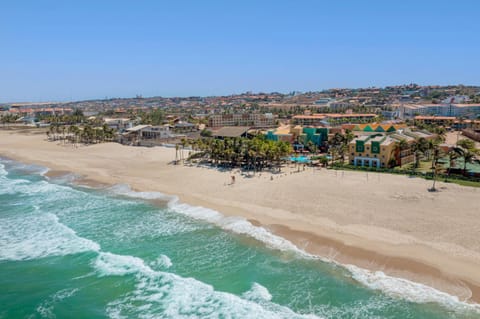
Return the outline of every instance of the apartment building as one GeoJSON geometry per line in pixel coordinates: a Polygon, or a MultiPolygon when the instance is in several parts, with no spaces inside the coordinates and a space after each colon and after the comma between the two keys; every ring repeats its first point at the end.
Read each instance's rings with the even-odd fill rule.
{"type": "Polygon", "coordinates": [[[404,105],[402,108],[402,114],[404,118],[412,118],[419,115],[434,116],[463,117],[470,118],[477,118],[480,114],[480,104],[425,104],[417,105],[411,104],[409,105],[404,105]]]}
{"type": "Polygon", "coordinates": [[[416,124],[437,125],[441,126],[450,127],[453,125],[456,120],[456,117],[450,116],[416,116],[415,115],[414,120],[416,124]]]}
{"type": "Polygon", "coordinates": [[[276,119],[274,115],[270,113],[263,114],[257,113],[247,113],[243,114],[223,114],[211,115],[208,120],[209,127],[237,126],[247,126],[255,128],[263,128],[274,127],[276,124],[276,119]]]}

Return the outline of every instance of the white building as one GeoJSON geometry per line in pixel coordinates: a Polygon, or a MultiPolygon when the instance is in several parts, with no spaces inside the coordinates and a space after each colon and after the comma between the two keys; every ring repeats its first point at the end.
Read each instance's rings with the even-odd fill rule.
{"type": "Polygon", "coordinates": [[[404,118],[412,118],[418,115],[435,116],[452,116],[456,117],[477,118],[480,114],[480,104],[418,104],[420,105],[413,104],[410,104],[401,106],[401,113],[404,118]]]}
{"type": "Polygon", "coordinates": [[[157,126],[147,125],[137,125],[137,126],[127,129],[123,136],[129,140],[141,140],[162,139],[166,139],[170,138],[175,135],[170,133],[170,129],[168,125],[157,126]]]}
{"type": "Polygon", "coordinates": [[[447,98],[442,101],[442,103],[446,104],[450,104],[465,103],[470,101],[470,99],[468,96],[464,95],[455,95],[457,96],[452,96],[447,98]]]}
{"type": "Polygon", "coordinates": [[[133,122],[131,119],[127,118],[104,118],[104,123],[111,128],[116,130],[119,131],[124,131],[133,127],[133,122]]]}

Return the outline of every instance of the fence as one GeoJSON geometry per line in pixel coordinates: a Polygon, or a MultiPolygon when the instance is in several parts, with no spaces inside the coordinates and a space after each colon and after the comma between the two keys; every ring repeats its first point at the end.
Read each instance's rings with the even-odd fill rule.
{"type": "MultiPolygon", "coordinates": [[[[403,175],[416,176],[421,177],[427,179],[433,179],[433,172],[428,172],[424,173],[413,170],[392,169],[388,168],[382,168],[364,167],[356,166],[348,164],[342,164],[336,163],[330,168],[337,170],[344,170],[361,171],[383,173],[403,175]]],[[[441,173],[436,173],[436,180],[460,180],[465,181],[476,182],[480,183],[480,177],[474,176],[468,176],[453,174],[448,175],[441,173]]]]}

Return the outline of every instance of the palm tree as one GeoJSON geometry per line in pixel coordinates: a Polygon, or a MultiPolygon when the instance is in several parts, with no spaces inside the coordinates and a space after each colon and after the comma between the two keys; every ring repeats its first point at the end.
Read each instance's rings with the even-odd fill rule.
{"type": "Polygon", "coordinates": [[[400,141],[396,142],[394,149],[396,164],[399,164],[401,168],[402,166],[402,158],[401,156],[403,151],[409,148],[409,144],[408,143],[405,139],[401,139],[400,141]]]}
{"type": "Polygon", "coordinates": [[[459,157],[463,158],[464,164],[463,170],[463,174],[466,175],[467,171],[466,166],[467,168],[467,163],[472,163],[475,158],[476,154],[472,150],[460,148],[455,148],[456,151],[459,156],[459,157]]]}
{"type": "Polygon", "coordinates": [[[443,127],[438,127],[435,131],[435,132],[437,135],[439,142],[444,142],[446,137],[446,129],[443,127]]]}
{"type": "Polygon", "coordinates": [[[469,139],[464,139],[460,140],[456,143],[457,145],[458,146],[464,149],[472,150],[475,149],[475,142],[469,139]]]}
{"type": "Polygon", "coordinates": [[[345,132],[344,139],[347,145],[355,138],[355,136],[351,130],[347,129],[345,132]]]}
{"type": "Polygon", "coordinates": [[[446,181],[448,181],[448,179],[450,176],[452,167],[454,166],[455,160],[456,159],[458,158],[458,151],[455,149],[457,148],[453,148],[449,150],[447,154],[449,159],[449,166],[447,172],[447,176],[445,180],[446,181]]]}
{"type": "Polygon", "coordinates": [[[462,115],[459,119],[459,123],[458,124],[459,126],[457,128],[457,144],[459,141],[459,136],[463,126],[464,121],[464,117],[462,115]]]}
{"type": "Polygon", "coordinates": [[[329,144],[329,148],[331,152],[332,160],[332,166],[335,160],[335,155],[340,154],[343,160],[345,149],[345,139],[343,135],[339,133],[337,133],[330,139],[329,144]]]}
{"type": "Polygon", "coordinates": [[[435,185],[436,181],[437,167],[438,169],[439,160],[441,157],[441,152],[442,154],[440,147],[436,144],[433,149],[433,153],[432,168],[432,172],[433,184],[431,190],[432,191],[436,191],[435,185]]]}
{"type": "Polygon", "coordinates": [[[178,162],[178,158],[179,144],[177,144],[179,143],[175,144],[175,164],[179,163],[178,162]]]}
{"type": "Polygon", "coordinates": [[[56,132],[56,129],[54,125],[51,125],[49,128],[50,135],[52,138],[54,142],[56,138],[55,134],[56,132]]]}

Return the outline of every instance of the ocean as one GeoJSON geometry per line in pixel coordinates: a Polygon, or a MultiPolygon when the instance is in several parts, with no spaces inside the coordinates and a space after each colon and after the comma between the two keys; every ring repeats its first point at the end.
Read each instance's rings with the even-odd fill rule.
{"type": "Polygon", "coordinates": [[[423,285],[350,266],[339,265],[305,253],[288,241],[251,224],[242,218],[224,216],[218,212],[181,203],[175,198],[156,193],[133,192],[126,184],[102,189],[94,189],[73,184],[74,175],[67,175],[50,179],[44,176],[46,168],[0,159],[0,318],[268,318],[480,318],[480,308],[460,301],[454,297],[423,285]]]}

